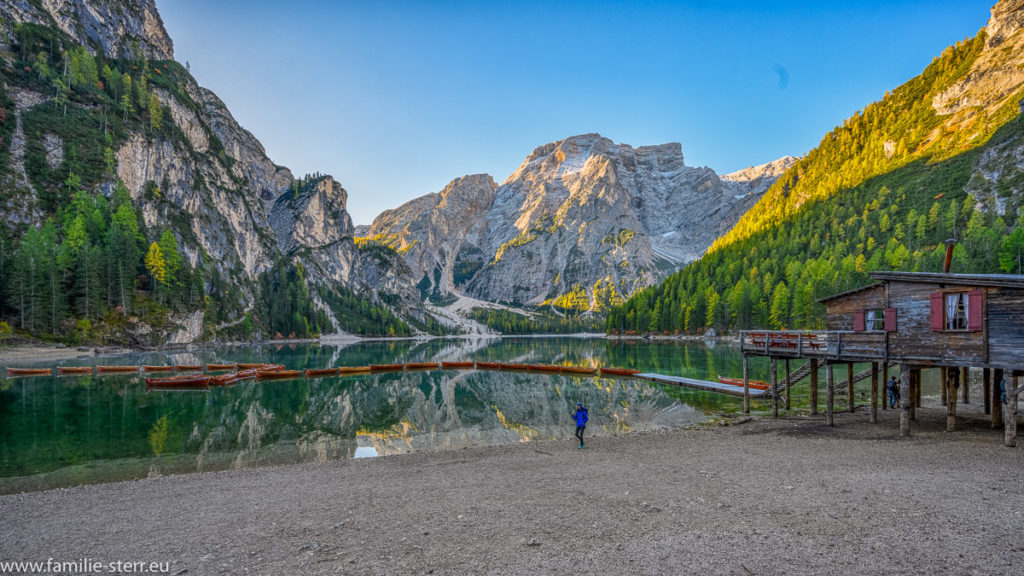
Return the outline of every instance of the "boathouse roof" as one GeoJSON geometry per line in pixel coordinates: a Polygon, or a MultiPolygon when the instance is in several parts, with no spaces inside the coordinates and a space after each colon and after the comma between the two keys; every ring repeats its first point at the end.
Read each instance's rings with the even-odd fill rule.
{"type": "Polygon", "coordinates": [[[986,286],[1014,288],[1024,290],[1024,275],[998,274],[965,274],[914,272],[884,271],[868,272],[868,276],[876,282],[864,286],[818,299],[819,304],[842,298],[873,288],[889,281],[946,285],[986,286]]]}

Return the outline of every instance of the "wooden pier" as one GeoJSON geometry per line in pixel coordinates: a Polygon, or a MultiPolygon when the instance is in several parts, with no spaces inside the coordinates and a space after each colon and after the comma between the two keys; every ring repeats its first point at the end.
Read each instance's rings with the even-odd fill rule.
{"type": "MultiPolygon", "coordinates": [[[[733,385],[676,376],[664,375],[653,373],[639,373],[633,377],[653,382],[728,394],[740,397],[744,397],[744,388],[733,385]]],[[[759,397],[768,393],[768,390],[750,388],[749,393],[751,397],[759,397]]]]}

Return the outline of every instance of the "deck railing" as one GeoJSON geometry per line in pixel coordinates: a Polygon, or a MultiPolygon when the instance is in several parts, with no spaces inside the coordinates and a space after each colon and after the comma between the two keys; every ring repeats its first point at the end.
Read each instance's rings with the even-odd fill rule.
{"type": "Polygon", "coordinates": [[[885,356],[885,332],[813,331],[783,330],[779,331],[741,331],[741,350],[746,354],[814,358],[864,357],[866,358],[881,357],[885,356]]]}

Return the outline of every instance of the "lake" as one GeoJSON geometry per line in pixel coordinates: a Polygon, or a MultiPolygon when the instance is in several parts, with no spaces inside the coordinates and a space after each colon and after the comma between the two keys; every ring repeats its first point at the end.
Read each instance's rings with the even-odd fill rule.
{"type": "MultiPolygon", "coordinates": [[[[708,414],[741,410],[740,398],[627,379],[485,371],[435,370],[281,381],[247,381],[231,387],[197,391],[147,391],[142,374],[12,378],[0,381],[0,494],[177,473],[215,470],[547,440],[573,441],[572,409],[581,401],[589,410],[588,438],[662,428],[674,428],[705,420],[708,414]]],[[[189,364],[232,362],[269,362],[296,369],[407,362],[472,360],[619,367],[712,380],[718,375],[741,376],[741,356],[736,346],[722,343],[710,347],[701,342],[607,340],[602,338],[510,338],[479,340],[448,339],[222,347],[172,353],[143,353],[68,362],[61,365],[132,364],[189,364]]]]}

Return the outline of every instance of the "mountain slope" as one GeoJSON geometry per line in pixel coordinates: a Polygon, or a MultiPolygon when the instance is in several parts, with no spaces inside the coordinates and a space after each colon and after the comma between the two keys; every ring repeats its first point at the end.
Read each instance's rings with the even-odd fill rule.
{"type": "Polygon", "coordinates": [[[640,294],[608,317],[610,331],[699,331],[711,325],[718,328],[775,327],[815,327],[821,323],[823,311],[815,299],[868,282],[866,272],[881,269],[937,269],[941,242],[952,235],[960,241],[953,266],[961,271],[992,272],[1001,270],[999,252],[1008,249],[1014,229],[1023,226],[1017,212],[1024,198],[1024,140],[1020,116],[1024,87],[1024,0],[997,3],[987,26],[977,36],[947,49],[918,76],[865,108],[824,137],[819,146],[790,168],[728,234],[716,241],[708,255],[659,286],[640,294]]]}
{"type": "Polygon", "coordinates": [[[721,179],[710,169],[685,166],[679,143],[635,148],[588,133],[538,147],[500,187],[484,174],[455,180],[441,193],[424,196],[379,216],[365,234],[398,250],[420,280],[421,291],[441,299],[453,292],[462,292],[480,300],[527,305],[553,304],[567,310],[603,310],[638,288],[652,284],[683,263],[694,260],[721,233],[728,229],[793,159],[785,159],[721,179]]]}

